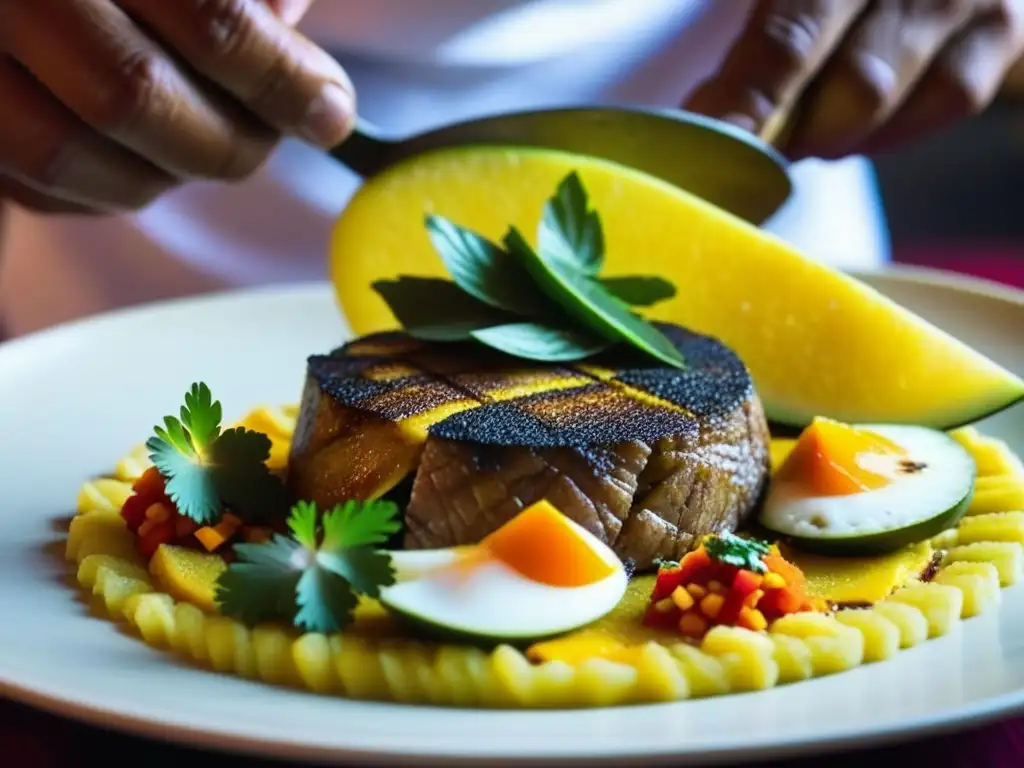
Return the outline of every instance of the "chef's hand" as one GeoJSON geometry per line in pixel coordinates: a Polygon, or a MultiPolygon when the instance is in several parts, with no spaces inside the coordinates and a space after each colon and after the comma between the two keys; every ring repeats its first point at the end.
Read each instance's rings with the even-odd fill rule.
{"type": "Polygon", "coordinates": [[[355,108],[353,88],[340,66],[292,28],[313,0],[0,0],[0,195],[42,211],[103,212],[140,208],[185,179],[239,180],[259,168],[282,135],[294,135],[325,148],[344,140],[351,128],[355,108]]]}
{"type": "Polygon", "coordinates": [[[1024,0],[758,0],[745,28],[718,73],[695,93],[686,108],[725,119],[759,133],[776,110],[785,106],[813,80],[807,102],[801,105],[786,152],[793,157],[813,156],[832,158],[850,154],[881,152],[981,111],[993,100],[1007,72],[1024,50],[1024,0]]]}

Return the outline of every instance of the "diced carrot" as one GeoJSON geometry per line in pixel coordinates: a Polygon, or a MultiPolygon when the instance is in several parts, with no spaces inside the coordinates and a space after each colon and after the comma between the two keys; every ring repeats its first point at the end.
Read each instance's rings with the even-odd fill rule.
{"type": "Polygon", "coordinates": [[[213,526],[205,526],[197,530],[194,535],[207,550],[211,552],[216,551],[235,535],[242,526],[242,521],[237,517],[229,513],[224,515],[219,523],[213,526]]]}

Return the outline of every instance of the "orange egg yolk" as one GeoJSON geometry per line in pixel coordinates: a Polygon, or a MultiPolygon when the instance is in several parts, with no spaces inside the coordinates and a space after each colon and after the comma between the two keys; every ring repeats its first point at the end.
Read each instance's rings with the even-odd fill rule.
{"type": "Polygon", "coordinates": [[[550,503],[542,501],[529,507],[482,541],[481,546],[495,557],[530,580],[556,587],[581,587],[600,581],[614,573],[616,565],[605,560],[570,521],[550,503]]]}
{"type": "Polygon", "coordinates": [[[866,454],[881,456],[903,456],[907,453],[898,445],[878,434],[824,418],[816,418],[802,433],[789,455],[781,465],[775,477],[776,482],[796,484],[803,487],[812,496],[841,496],[879,489],[889,484],[892,476],[869,469],[859,459],[866,454]]]}

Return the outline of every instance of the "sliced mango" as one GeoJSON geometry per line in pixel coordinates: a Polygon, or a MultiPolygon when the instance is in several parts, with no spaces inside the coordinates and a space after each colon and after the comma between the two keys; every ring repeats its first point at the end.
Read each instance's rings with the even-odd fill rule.
{"type": "Polygon", "coordinates": [[[906,423],[946,428],[974,421],[1024,398],[1024,380],[863,284],[801,253],[778,238],[657,179],[611,163],[550,151],[491,147],[434,151],[399,164],[366,183],[350,202],[334,228],[329,266],[340,304],[355,334],[362,334],[396,327],[389,309],[369,285],[401,274],[448,277],[423,225],[425,213],[440,214],[497,242],[512,224],[533,240],[544,203],[567,173],[577,170],[602,220],[607,250],[604,275],[661,274],[677,286],[677,296],[648,310],[649,318],[677,323],[719,338],[747,362],[772,420],[802,427],[818,414],[849,423],[906,423]]]}
{"type": "Polygon", "coordinates": [[[163,544],[158,547],[149,564],[149,570],[167,592],[178,600],[190,603],[205,611],[212,613],[217,612],[215,597],[216,581],[226,569],[225,561],[218,555],[171,545],[163,544]]]}

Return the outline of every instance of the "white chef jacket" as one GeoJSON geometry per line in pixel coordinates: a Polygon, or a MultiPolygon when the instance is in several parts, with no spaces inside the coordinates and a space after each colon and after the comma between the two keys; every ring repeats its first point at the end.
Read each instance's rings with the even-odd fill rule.
{"type": "MultiPolygon", "coordinates": [[[[411,132],[494,111],[590,103],[676,106],[716,68],[749,12],[748,0],[326,0],[319,0],[299,28],[340,58],[357,88],[360,115],[391,132],[411,132]]],[[[38,216],[16,208],[8,212],[0,268],[0,312],[11,337],[113,308],[233,287],[325,279],[330,227],[360,180],[319,150],[289,139],[254,177],[233,186],[204,181],[188,184],[137,213],[102,218],[38,216]]],[[[846,268],[877,266],[888,259],[888,239],[871,165],[858,157],[835,162],[806,161],[795,166],[796,191],[788,204],[765,226],[823,261],[846,268]]]]}

